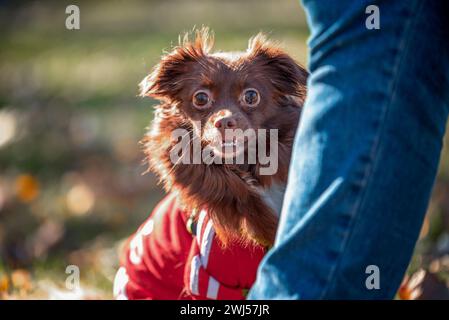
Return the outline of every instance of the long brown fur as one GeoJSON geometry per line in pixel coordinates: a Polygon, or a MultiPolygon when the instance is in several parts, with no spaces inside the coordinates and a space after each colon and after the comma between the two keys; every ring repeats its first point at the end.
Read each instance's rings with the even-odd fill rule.
{"type": "Polygon", "coordinates": [[[232,240],[238,240],[246,244],[253,242],[266,246],[270,245],[274,242],[277,220],[275,213],[262,199],[260,192],[261,188],[266,188],[275,183],[286,183],[292,145],[306,91],[307,72],[276,45],[270,42],[261,34],[250,40],[248,50],[231,59],[224,55],[211,53],[213,40],[206,28],[197,31],[193,42],[186,35],[171,52],[162,57],[161,61],[140,85],[142,96],[150,96],[161,101],[155,108],[155,116],[150,129],[143,140],[144,150],[152,171],[158,174],[167,191],[177,191],[188,209],[207,208],[212,218],[217,235],[225,245],[232,240]],[[198,80],[213,83],[226,76],[232,76],[232,72],[237,73],[239,78],[256,76],[264,82],[265,90],[264,95],[272,98],[272,102],[261,110],[245,115],[252,124],[257,123],[258,128],[271,129],[279,129],[278,170],[274,176],[264,176],[259,173],[259,164],[246,165],[188,164],[178,163],[173,165],[169,155],[176,141],[172,141],[171,135],[174,129],[185,128],[194,137],[193,118],[204,120],[211,115],[192,110],[188,103],[191,99],[188,90],[198,80]]]}

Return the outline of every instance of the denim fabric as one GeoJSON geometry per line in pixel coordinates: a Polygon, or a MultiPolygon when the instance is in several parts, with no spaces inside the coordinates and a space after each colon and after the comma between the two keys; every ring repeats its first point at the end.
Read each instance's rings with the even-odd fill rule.
{"type": "Polygon", "coordinates": [[[449,6],[446,1],[303,0],[311,32],[309,66],[310,72],[308,97],[295,141],[288,184],[275,245],[265,257],[259,268],[257,280],[249,295],[249,299],[389,299],[393,298],[410,260],[424,217],[437,170],[449,107],[449,6]],[[380,30],[368,30],[365,25],[367,5],[377,5],[380,10],[380,30]],[[378,266],[380,273],[380,288],[369,290],[366,286],[368,264],[378,266]]]}

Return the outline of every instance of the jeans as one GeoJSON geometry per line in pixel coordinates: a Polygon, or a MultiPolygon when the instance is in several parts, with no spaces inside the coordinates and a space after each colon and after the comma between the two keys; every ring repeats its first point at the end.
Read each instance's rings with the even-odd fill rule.
{"type": "Polygon", "coordinates": [[[426,211],[438,166],[449,108],[449,22],[446,18],[449,7],[446,1],[303,0],[311,32],[309,64],[310,73],[308,94],[294,145],[288,183],[275,244],[267,254],[259,267],[257,279],[249,294],[249,299],[390,299],[394,297],[410,261],[426,211]],[[366,7],[373,4],[378,6],[380,14],[380,29],[366,29],[365,21],[369,14],[365,13],[366,7]],[[370,275],[376,276],[378,283],[373,289],[370,275]]]}

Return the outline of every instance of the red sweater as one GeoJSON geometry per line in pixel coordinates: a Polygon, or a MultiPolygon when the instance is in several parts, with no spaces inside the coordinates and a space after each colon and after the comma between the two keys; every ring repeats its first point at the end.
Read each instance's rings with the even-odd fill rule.
{"type": "Polygon", "coordinates": [[[257,268],[265,252],[263,248],[259,246],[242,247],[236,243],[230,245],[225,249],[221,246],[215,234],[212,222],[205,210],[200,211],[194,234],[189,232],[186,226],[189,214],[180,208],[177,196],[171,193],[163,199],[154,210],[150,216],[138,230],[126,243],[121,261],[121,266],[117,273],[114,283],[114,296],[118,299],[245,299],[245,294],[255,281],[257,268]]]}

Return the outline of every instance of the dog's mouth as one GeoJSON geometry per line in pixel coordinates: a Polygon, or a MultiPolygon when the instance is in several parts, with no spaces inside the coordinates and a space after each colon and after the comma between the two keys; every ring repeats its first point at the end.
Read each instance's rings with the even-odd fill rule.
{"type": "Polygon", "coordinates": [[[212,149],[215,155],[224,158],[233,158],[237,157],[243,153],[246,149],[245,139],[238,139],[234,137],[234,138],[226,140],[217,140],[212,141],[208,144],[212,149]]]}
{"type": "Polygon", "coordinates": [[[236,141],[234,140],[232,141],[227,141],[229,142],[223,141],[221,142],[221,146],[224,148],[236,148],[238,146],[236,141]]]}

